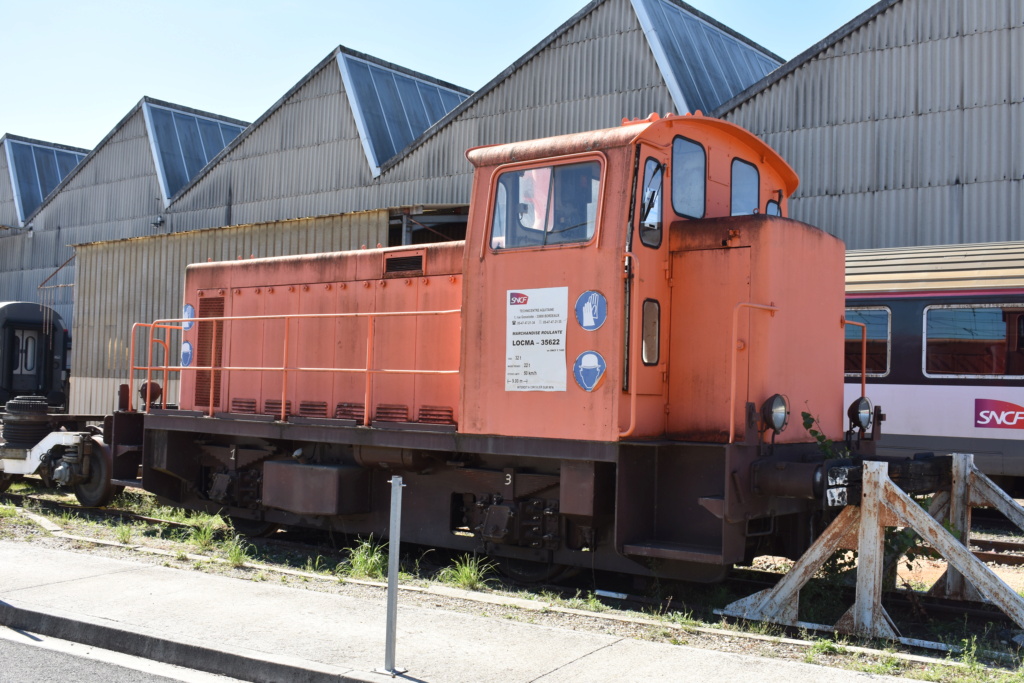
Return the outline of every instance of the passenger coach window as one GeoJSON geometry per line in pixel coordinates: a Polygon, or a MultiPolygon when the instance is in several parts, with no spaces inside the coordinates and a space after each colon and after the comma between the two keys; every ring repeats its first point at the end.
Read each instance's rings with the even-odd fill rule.
{"type": "MultiPolygon", "coordinates": [[[[867,354],[866,373],[871,376],[884,376],[888,374],[891,342],[891,313],[888,308],[854,308],[846,309],[845,316],[848,321],[867,325],[867,354]]],[[[862,368],[862,328],[858,325],[846,325],[845,330],[845,374],[859,376],[862,368]]]]}
{"type": "Polygon", "coordinates": [[[677,136],[673,141],[672,160],[672,205],[676,214],[690,218],[703,218],[705,211],[706,181],[706,154],[704,148],[696,142],[677,136]]]}
{"type": "Polygon", "coordinates": [[[598,203],[600,196],[600,162],[590,162],[533,168],[502,173],[498,179],[492,225],[491,248],[503,249],[586,242],[594,236],[598,203]]]}
{"type": "Polygon", "coordinates": [[[660,247],[662,240],[662,192],[664,173],[664,165],[650,157],[646,162],[644,176],[639,198],[640,216],[640,240],[646,246],[656,248],[660,247]]]}
{"type": "Polygon", "coordinates": [[[740,159],[734,159],[732,163],[731,180],[731,215],[746,215],[758,213],[759,201],[759,173],[756,166],[740,159]]]}
{"type": "Polygon", "coordinates": [[[944,306],[930,307],[925,310],[925,373],[929,375],[1001,375],[1024,376],[1024,351],[1020,340],[1021,319],[1024,314],[1024,304],[995,304],[971,306],[944,306]]]}

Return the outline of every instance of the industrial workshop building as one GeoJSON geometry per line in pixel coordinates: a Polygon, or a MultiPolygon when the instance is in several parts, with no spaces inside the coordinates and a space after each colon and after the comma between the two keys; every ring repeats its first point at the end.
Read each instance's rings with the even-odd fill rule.
{"type": "Polygon", "coordinates": [[[252,124],[144,97],[91,153],[35,142],[38,203],[21,197],[27,161],[10,134],[0,141],[0,247],[0,298],[49,301],[73,327],[71,400],[73,411],[104,412],[113,406],[116,386],[127,378],[130,323],[180,315],[183,267],[193,262],[302,253],[458,238],[464,228],[472,172],[463,152],[470,147],[608,127],[651,112],[714,112],[760,133],[792,163],[803,179],[790,214],[839,234],[855,248],[1012,238],[1014,209],[1021,209],[1020,109],[1024,84],[1006,65],[1024,58],[1022,9],[1012,0],[885,0],[789,64],[679,0],[594,0],[476,93],[339,46],[252,124]],[[45,149],[82,157],[72,169],[68,157],[45,160],[45,149]]]}
{"type": "Polygon", "coordinates": [[[1023,240],[1021,217],[1024,213],[1024,44],[1024,4],[1018,0],[883,0],[761,81],[712,112],[753,131],[781,153],[800,175],[801,184],[790,204],[791,216],[825,229],[843,239],[851,249],[1023,240]]]}

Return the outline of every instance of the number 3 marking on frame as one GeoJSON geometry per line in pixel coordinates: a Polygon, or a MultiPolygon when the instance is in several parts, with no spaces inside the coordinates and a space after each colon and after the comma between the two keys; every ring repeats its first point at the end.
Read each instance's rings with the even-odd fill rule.
{"type": "Polygon", "coordinates": [[[507,486],[511,485],[513,477],[511,473],[506,473],[505,476],[505,480],[504,484],[507,486]]]}

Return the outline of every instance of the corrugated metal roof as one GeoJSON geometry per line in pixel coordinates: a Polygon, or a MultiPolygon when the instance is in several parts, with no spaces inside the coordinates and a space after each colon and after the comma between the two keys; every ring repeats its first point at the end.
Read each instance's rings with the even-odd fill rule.
{"type": "Polygon", "coordinates": [[[4,165],[9,175],[19,226],[23,226],[27,216],[31,215],[60,183],[88,154],[89,150],[36,140],[8,134],[0,138],[0,145],[4,150],[4,165]]]}
{"type": "Polygon", "coordinates": [[[209,114],[202,114],[179,107],[160,104],[150,101],[144,101],[143,110],[155,165],[158,174],[165,208],[173,196],[193,178],[233,140],[247,127],[248,123],[209,114]]]}
{"type": "Polygon", "coordinates": [[[1011,242],[888,249],[875,249],[848,251],[846,259],[846,286],[848,294],[942,290],[985,290],[1023,287],[1024,283],[1024,242],[1011,242]]]}
{"type": "Polygon", "coordinates": [[[632,0],[632,4],[666,80],[679,112],[709,112],[778,68],[784,60],[681,2],[674,0],[632,0]]]}
{"type": "Polygon", "coordinates": [[[401,151],[470,95],[471,91],[365,56],[358,56],[348,49],[339,49],[337,59],[345,85],[345,90],[359,129],[365,152],[374,176],[379,175],[381,165],[401,151]]]}

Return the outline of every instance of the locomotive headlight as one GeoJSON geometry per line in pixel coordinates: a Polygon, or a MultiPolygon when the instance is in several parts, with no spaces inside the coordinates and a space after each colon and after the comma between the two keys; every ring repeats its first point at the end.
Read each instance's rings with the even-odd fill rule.
{"type": "Polygon", "coordinates": [[[848,414],[851,424],[851,428],[856,428],[865,433],[870,428],[873,417],[873,407],[871,401],[865,397],[860,397],[851,404],[848,410],[848,414]]]}
{"type": "Polygon", "coordinates": [[[767,426],[776,434],[784,430],[788,422],[790,411],[788,400],[786,396],[779,394],[775,394],[768,399],[762,406],[761,411],[762,418],[767,426]]]}

